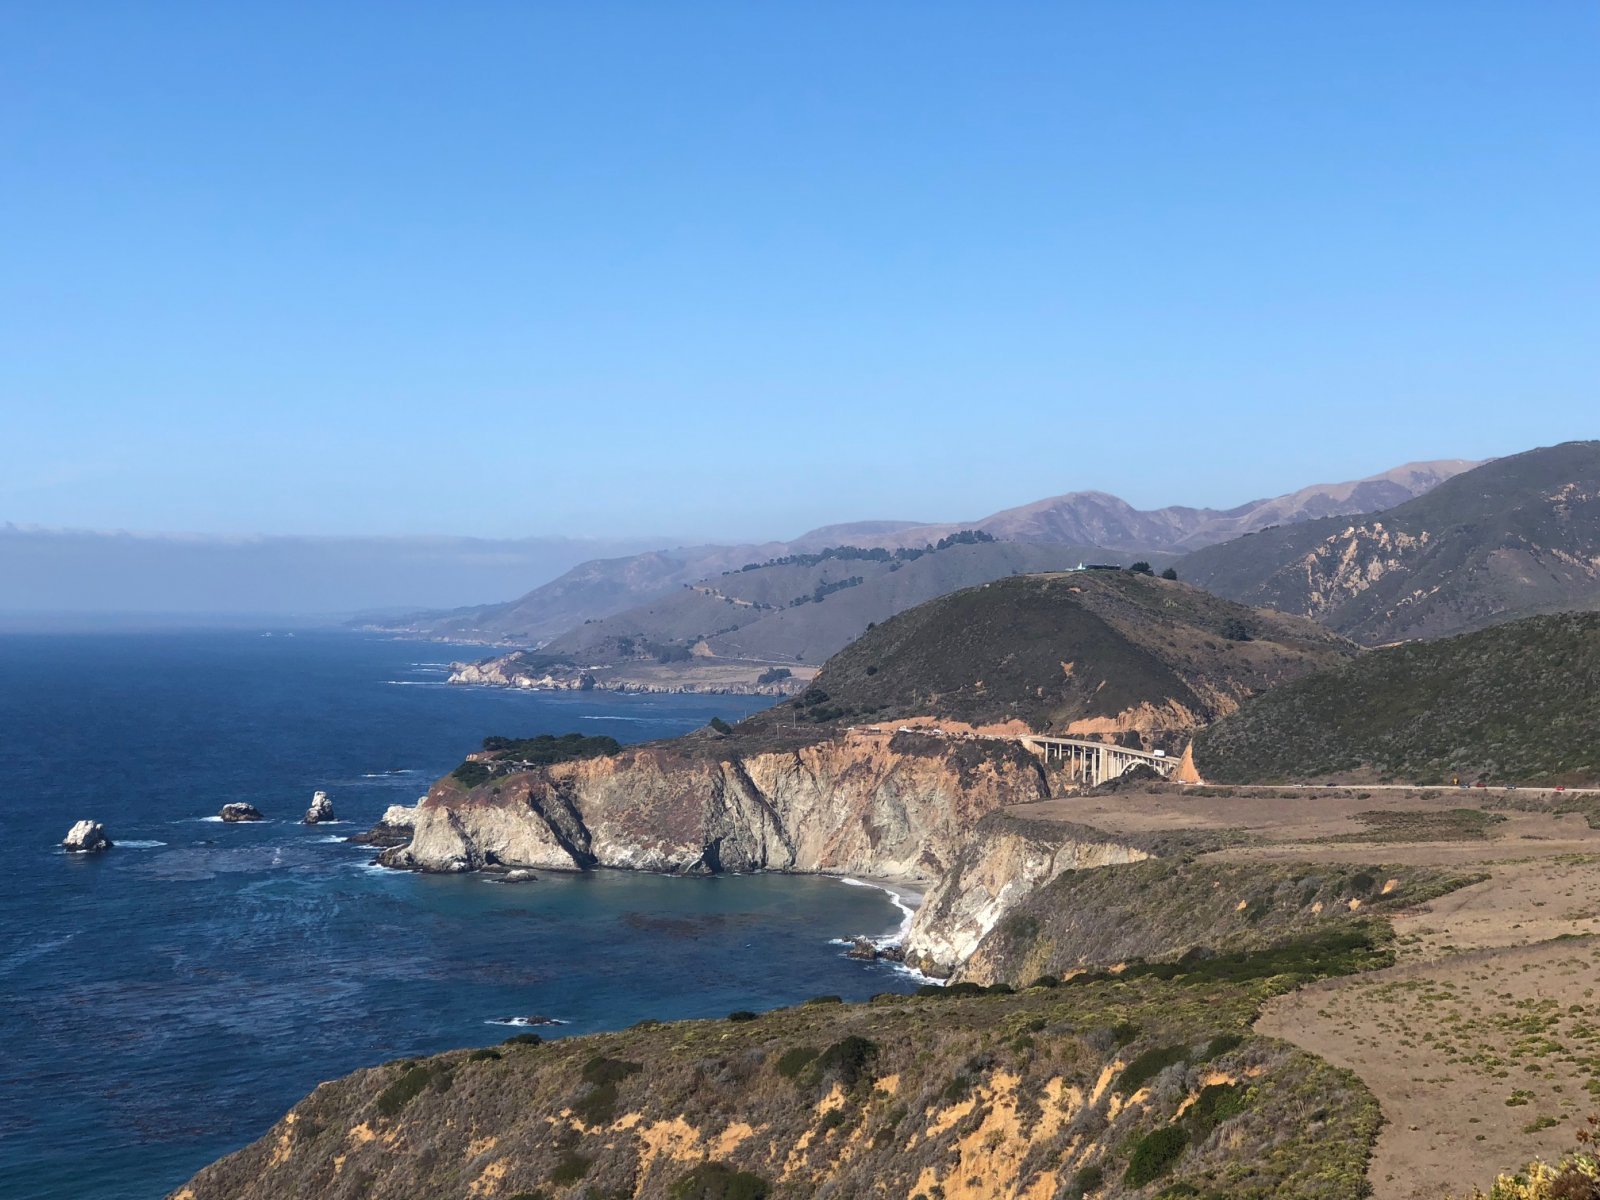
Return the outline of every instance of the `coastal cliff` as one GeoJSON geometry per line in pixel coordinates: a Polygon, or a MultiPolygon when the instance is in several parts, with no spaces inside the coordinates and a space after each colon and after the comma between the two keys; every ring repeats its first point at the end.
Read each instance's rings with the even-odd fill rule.
{"type": "Polygon", "coordinates": [[[985,938],[1010,911],[1038,889],[1065,872],[1140,862],[1152,855],[1129,838],[1119,838],[1088,827],[1063,823],[1019,820],[1000,811],[982,818],[957,857],[916,913],[905,940],[905,962],[929,975],[947,976],[967,961],[985,938]]]}
{"type": "Polygon", "coordinates": [[[391,867],[440,872],[519,867],[581,869],[598,866],[681,873],[770,870],[866,874],[924,884],[940,878],[955,861],[981,817],[999,808],[1048,797],[1048,784],[1039,761],[1015,744],[944,739],[916,733],[882,734],[852,731],[791,746],[751,749],[654,745],[492,778],[469,788],[450,775],[436,784],[415,812],[411,842],[386,850],[379,860],[391,867]]]}

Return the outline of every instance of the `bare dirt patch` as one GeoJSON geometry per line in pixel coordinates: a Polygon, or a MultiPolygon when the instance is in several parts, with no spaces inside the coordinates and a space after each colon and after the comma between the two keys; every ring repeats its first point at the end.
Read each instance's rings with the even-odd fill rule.
{"type": "Polygon", "coordinates": [[[1600,1106],[1600,834],[1579,813],[1558,813],[1556,799],[1512,810],[1497,793],[1348,788],[1295,788],[1199,794],[1171,789],[1057,798],[1015,810],[1035,819],[1070,821],[1120,833],[1230,830],[1246,837],[1209,857],[1238,862],[1384,863],[1483,870],[1490,878],[1393,916],[1400,962],[1389,970],[1328,981],[1269,1001],[1255,1028],[1356,1073],[1377,1098],[1385,1119],[1368,1174],[1376,1200],[1428,1200],[1469,1191],[1535,1156],[1555,1157],[1568,1146],[1582,1117],[1600,1106]]]}
{"type": "Polygon", "coordinates": [[[1368,976],[1308,988],[1270,1002],[1256,1026],[1257,1032],[1284,1039],[1358,1075],[1377,1097],[1387,1122],[1379,1137],[1368,1173],[1376,1200],[1415,1200],[1462,1194],[1536,1155],[1552,1159],[1571,1144],[1573,1131],[1600,1098],[1600,1021],[1595,999],[1600,970],[1600,940],[1592,937],[1462,953],[1441,961],[1408,963],[1368,976]]]}

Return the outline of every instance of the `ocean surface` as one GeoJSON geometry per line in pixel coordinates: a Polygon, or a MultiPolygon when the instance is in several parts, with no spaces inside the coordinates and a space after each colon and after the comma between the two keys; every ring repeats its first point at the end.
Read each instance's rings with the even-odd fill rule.
{"type": "Polygon", "coordinates": [[[389,803],[411,803],[488,734],[607,733],[627,742],[658,738],[755,711],[764,701],[750,698],[521,693],[444,685],[445,664],[474,650],[351,635],[300,631],[0,636],[0,1195],[19,1200],[120,1200],[162,1196],[207,1162],[252,1140],[320,1081],[391,1058],[496,1042],[518,1030],[495,1022],[540,1015],[568,1023],[542,1032],[562,1035],[791,1003],[822,993],[859,998],[915,983],[889,966],[848,961],[833,938],[894,930],[902,914],[881,891],[816,878],[773,876],[679,879],[615,872],[541,873],[537,882],[507,886],[479,877],[423,877],[370,867],[371,850],[339,839],[374,822],[389,803]],[[57,843],[78,818],[104,822],[117,847],[100,856],[66,856],[57,843]],[[329,791],[343,825],[298,825],[315,789],[329,791]],[[227,826],[212,818],[227,801],[255,803],[269,822],[227,826]]]}

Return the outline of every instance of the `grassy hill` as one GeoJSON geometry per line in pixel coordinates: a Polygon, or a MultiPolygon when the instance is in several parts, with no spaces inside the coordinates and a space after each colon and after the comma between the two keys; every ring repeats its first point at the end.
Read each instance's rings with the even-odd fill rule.
{"type": "Polygon", "coordinates": [[[1418,498],[1363,519],[1333,518],[1270,529],[1192,553],[1179,564],[1183,577],[1240,602],[1311,617],[1367,645],[1452,634],[1540,612],[1600,608],[1600,441],[1568,442],[1496,460],[1455,476],[1418,498]]]}
{"type": "Polygon", "coordinates": [[[1185,584],[1126,571],[1077,571],[1008,578],[940,597],[881,623],[829,660],[807,693],[744,724],[888,721],[927,714],[978,725],[1017,721],[1036,731],[1094,728],[1104,732],[1188,729],[1228,712],[1248,696],[1341,660],[1356,648],[1308,621],[1248,609],[1185,584]]]}
{"type": "Polygon", "coordinates": [[[820,663],[878,621],[943,594],[1014,574],[1063,569],[1105,553],[1092,546],[1028,544],[982,540],[895,551],[840,546],[820,553],[784,556],[680,587],[657,600],[572,629],[541,649],[542,656],[579,665],[610,664],[629,657],[700,653],[717,658],[790,663],[820,663]]]}
{"type": "Polygon", "coordinates": [[[1520,783],[1596,783],[1600,774],[1600,613],[1538,616],[1450,638],[1375,651],[1339,667],[1311,675],[1257,698],[1195,738],[1196,762],[1204,777],[1222,782],[1265,782],[1340,776],[1391,778],[1402,782],[1437,783],[1454,779],[1520,783]]]}
{"type": "Polygon", "coordinates": [[[847,1006],[829,998],[761,1015],[739,1012],[721,1021],[647,1022],[627,1031],[543,1043],[526,1035],[505,1045],[392,1062],[322,1085],[256,1143],[203,1170],[175,1200],[282,1200],[306,1196],[492,1196],[571,1200],[634,1196],[654,1200],[774,1200],[815,1196],[1182,1196],[1208,1200],[1346,1200],[1363,1194],[1365,1159],[1380,1122],[1376,1103],[1355,1077],[1280,1041],[1254,1036],[1250,1025],[1263,1000],[1311,978],[1381,965],[1392,957],[1381,921],[1351,921],[1341,938],[1285,947],[1255,964],[1244,958],[1180,964],[1167,979],[1148,972],[1008,994],[959,987],[847,1006]]]}

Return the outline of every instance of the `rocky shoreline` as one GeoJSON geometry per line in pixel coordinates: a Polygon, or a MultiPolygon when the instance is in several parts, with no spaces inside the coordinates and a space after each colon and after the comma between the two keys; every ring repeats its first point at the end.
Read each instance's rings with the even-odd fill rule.
{"type": "Polygon", "coordinates": [[[436,873],[484,872],[506,880],[526,880],[543,870],[629,869],[688,875],[771,871],[823,875],[887,891],[906,917],[899,930],[887,937],[863,939],[856,956],[889,957],[934,978],[955,973],[1014,903],[1063,871],[1141,861],[1151,851],[1129,839],[1082,827],[1018,822],[1002,811],[1050,795],[1039,761],[1013,745],[976,746],[907,733],[886,741],[840,735],[798,749],[712,756],[683,754],[659,746],[631,748],[616,756],[565,763],[491,780],[471,789],[446,776],[414,807],[392,806],[374,828],[349,840],[379,848],[377,863],[391,868],[436,873]]]}
{"type": "Polygon", "coordinates": [[[628,664],[592,668],[578,667],[536,670],[522,666],[520,651],[474,662],[452,662],[446,683],[459,686],[482,686],[531,691],[594,691],[637,695],[668,694],[761,696],[780,698],[798,694],[808,683],[811,672],[803,671],[769,683],[758,682],[763,663],[741,668],[752,678],[739,680],[672,678],[676,675],[691,674],[697,669],[712,673],[720,667],[739,671],[739,664],[697,663],[681,671],[650,665],[628,672],[628,664]],[[647,673],[666,673],[666,678],[648,678],[647,673]]]}

